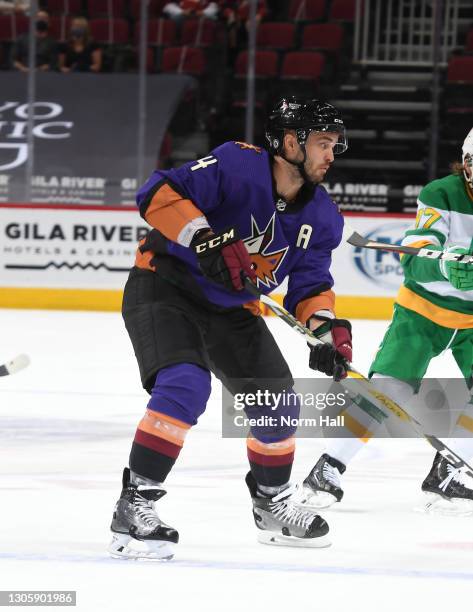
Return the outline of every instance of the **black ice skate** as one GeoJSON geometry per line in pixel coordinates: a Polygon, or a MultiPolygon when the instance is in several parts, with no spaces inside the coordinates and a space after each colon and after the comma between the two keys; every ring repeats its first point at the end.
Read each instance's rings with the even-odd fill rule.
{"type": "Polygon", "coordinates": [[[258,531],[257,541],[266,544],[305,547],[324,547],[329,546],[330,542],[326,536],[329,530],[329,526],[323,518],[309,510],[301,510],[291,501],[292,487],[289,487],[274,497],[258,497],[257,492],[257,484],[250,471],[246,477],[246,483],[250,491],[253,503],[253,515],[258,531]]]}
{"type": "Polygon", "coordinates": [[[149,487],[142,485],[135,485],[130,482],[130,470],[125,468],[123,474],[123,489],[114,511],[111,526],[113,537],[108,550],[113,557],[132,559],[151,559],[170,560],[174,554],[174,546],[179,541],[178,531],[162,522],[155,510],[153,504],[167,493],[161,487],[149,487]]]}
{"type": "Polygon", "coordinates": [[[425,512],[434,513],[460,515],[468,515],[473,513],[473,479],[449,463],[441,454],[437,452],[431,469],[429,473],[422,484],[422,491],[426,494],[427,500],[424,508],[425,512]]]}
{"type": "Polygon", "coordinates": [[[299,506],[306,509],[313,508],[317,509],[328,508],[336,502],[340,502],[343,497],[344,493],[341,487],[340,476],[346,471],[346,466],[341,462],[327,454],[323,454],[312,469],[301,485],[299,485],[297,490],[293,497],[294,502],[299,506]]]}

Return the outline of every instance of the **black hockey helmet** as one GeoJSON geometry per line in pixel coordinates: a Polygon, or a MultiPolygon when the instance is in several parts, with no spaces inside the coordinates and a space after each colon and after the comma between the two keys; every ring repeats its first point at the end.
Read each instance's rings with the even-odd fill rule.
{"type": "Polygon", "coordinates": [[[268,142],[270,152],[274,155],[280,154],[283,146],[284,131],[290,129],[295,130],[298,142],[303,148],[311,131],[330,132],[335,132],[339,134],[339,139],[334,148],[334,154],[340,154],[346,151],[348,147],[344,123],[341,115],[337,109],[330,104],[318,99],[303,98],[298,96],[290,96],[279,99],[269,114],[265,128],[265,137],[268,142]]]}

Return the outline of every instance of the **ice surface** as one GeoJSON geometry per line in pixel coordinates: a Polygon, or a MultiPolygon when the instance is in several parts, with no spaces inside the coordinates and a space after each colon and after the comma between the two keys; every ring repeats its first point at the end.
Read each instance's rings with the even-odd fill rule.
{"type": "MultiPolygon", "coordinates": [[[[422,609],[447,611],[470,605],[473,589],[473,518],[429,517],[412,511],[420,500],[419,486],[431,463],[433,452],[424,440],[379,440],[371,442],[350,465],[345,478],[345,499],[337,508],[324,512],[331,528],[332,548],[314,550],[264,546],[256,542],[250,502],[243,478],[248,468],[244,441],[220,438],[220,385],[214,381],[209,407],[189,436],[177,465],[167,481],[168,494],[160,503],[161,516],[179,530],[181,539],[174,562],[164,563],[112,560],[106,553],[112,509],[119,492],[122,467],[126,463],[133,434],[148,400],[140,387],[132,349],[118,314],[0,310],[0,362],[22,352],[30,354],[31,364],[26,370],[0,380],[0,589],[77,589],[78,610],[128,612],[145,604],[147,610],[240,611],[245,608],[322,611],[422,609]]],[[[382,321],[354,321],[355,366],[365,373],[388,323],[382,321]]],[[[283,348],[295,376],[312,376],[306,365],[308,352],[305,342],[274,317],[267,322],[283,348]]],[[[298,440],[294,477],[303,477],[322,450],[321,440],[298,440]]],[[[447,355],[433,362],[430,373],[439,376],[458,376],[453,360],[447,355]]]]}

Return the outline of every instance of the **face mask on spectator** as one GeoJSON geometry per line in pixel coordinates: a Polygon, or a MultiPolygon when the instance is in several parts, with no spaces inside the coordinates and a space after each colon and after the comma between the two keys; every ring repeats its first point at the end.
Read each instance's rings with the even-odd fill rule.
{"type": "Polygon", "coordinates": [[[78,27],[76,28],[71,29],[71,36],[75,38],[79,38],[84,37],[86,32],[85,28],[78,27]]]}
{"type": "Polygon", "coordinates": [[[48,29],[48,22],[44,20],[40,20],[36,21],[36,30],[39,32],[46,32],[48,29]]]}

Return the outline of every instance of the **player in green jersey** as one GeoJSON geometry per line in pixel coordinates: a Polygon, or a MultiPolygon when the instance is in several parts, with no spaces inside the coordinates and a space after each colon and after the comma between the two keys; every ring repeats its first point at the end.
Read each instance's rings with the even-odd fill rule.
{"type": "MultiPolygon", "coordinates": [[[[441,261],[404,255],[401,259],[405,277],[396,299],[393,318],[370,368],[370,376],[381,391],[401,404],[407,404],[418,391],[431,359],[447,350],[451,351],[471,394],[473,386],[473,266],[452,261],[441,261]]],[[[402,245],[466,253],[473,253],[473,128],[463,142],[461,163],[451,175],[428,183],[420,192],[415,227],[406,232],[402,245]]],[[[320,508],[329,506],[343,498],[340,476],[345,472],[347,464],[375,433],[380,424],[353,403],[345,413],[346,437],[332,440],[327,450],[319,459],[299,488],[298,500],[302,505],[320,508]]],[[[473,480],[455,468],[437,452],[430,472],[422,484],[422,489],[428,496],[425,510],[456,514],[473,513],[473,480]]],[[[457,420],[448,446],[467,461],[473,457],[473,398],[470,398],[457,420]]]]}

